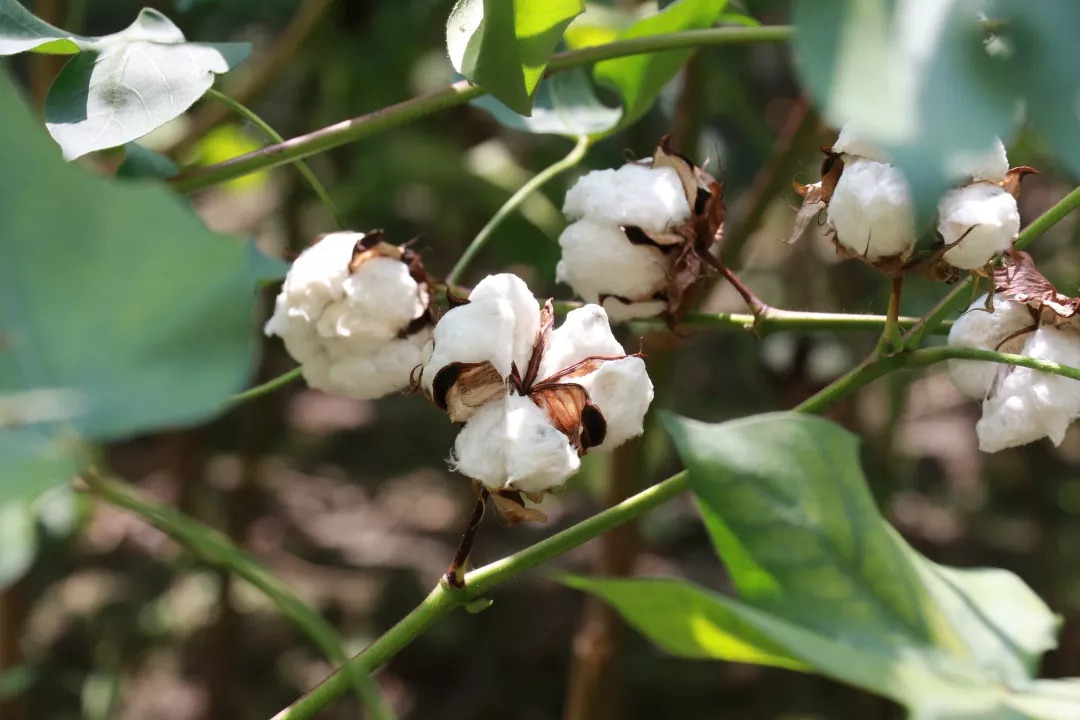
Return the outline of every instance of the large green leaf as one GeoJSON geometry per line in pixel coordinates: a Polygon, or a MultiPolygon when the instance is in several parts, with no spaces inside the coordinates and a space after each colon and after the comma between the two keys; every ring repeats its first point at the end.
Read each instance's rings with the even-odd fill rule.
{"type": "Polygon", "coordinates": [[[247,43],[187,43],[181,31],[159,11],[144,8],[130,27],[110,35],[88,38],[67,34],[34,17],[13,0],[0,0],[0,56],[28,50],[79,53],[60,71],[45,101],[46,126],[69,160],[93,151],[118,146],[140,137],[182,114],[212,86],[215,75],[229,71],[245,58],[251,49],[247,43]]]}
{"type": "Polygon", "coordinates": [[[533,93],[543,74],[549,58],[570,21],[584,10],[584,0],[458,0],[451,12],[447,24],[447,48],[455,70],[479,85],[519,114],[528,115],[531,109],[533,93]]]}
{"type": "Polygon", "coordinates": [[[541,134],[553,134],[574,137],[585,135],[602,135],[617,125],[622,115],[621,109],[608,106],[601,102],[594,91],[587,71],[582,67],[550,77],[540,84],[530,116],[520,115],[489,95],[476,99],[473,104],[488,111],[502,124],[512,129],[541,134]]]}
{"type": "Polygon", "coordinates": [[[63,163],[7,77],[0,74],[0,106],[4,109],[4,131],[0,136],[0,167],[22,170],[0,173],[0,374],[0,409],[8,413],[0,437],[0,499],[33,491],[71,476],[75,434],[93,440],[106,440],[197,421],[217,412],[250,375],[255,347],[251,324],[257,282],[282,271],[283,266],[258,255],[248,242],[210,232],[181,200],[151,183],[119,182],[90,176],[82,169],[63,163]]]}
{"type": "MultiPolygon", "coordinates": [[[[708,530],[741,596],[741,601],[701,591],[679,582],[575,581],[576,586],[604,596],[633,624],[669,651],[690,657],[711,657],[777,664],[777,657],[907,704],[917,718],[1043,718],[1029,708],[1048,703],[1069,708],[1071,686],[1045,689],[1031,678],[1040,654],[1054,646],[1057,621],[1044,604],[1015,575],[999,570],[958,570],[935,565],[909,547],[877,512],[858,462],[858,438],[826,420],[798,414],[773,414],[716,425],[669,417],[666,422],[685,464],[708,530]],[[720,638],[710,644],[697,638],[720,638]]],[[[1072,702],[1071,713],[1080,718],[1080,703],[1072,702]]]]}
{"type": "MultiPolygon", "coordinates": [[[[600,62],[594,67],[594,76],[598,81],[611,87],[619,94],[623,109],[620,126],[630,125],[649,109],[662,89],[694,54],[693,48],[629,56],[600,62]]],[[[637,22],[617,37],[621,40],[713,26],[726,6],[726,0],[678,0],[657,13],[637,22]]]]}
{"type": "Polygon", "coordinates": [[[797,0],[793,6],[795,63],[803,84],[829,121],[838,126],[851,121],[876,140],[908,177],[922,218],[930,216],[943,189],[956,181],[956,157],[962,154],[985,152],[996,136],[1008,137],[1016,119],[1016,96],[1005,76],[1007,60],[987,53],[980,13],[988,4],[982,0],[913,0],[904,4],[886,0],[797,0]]]}

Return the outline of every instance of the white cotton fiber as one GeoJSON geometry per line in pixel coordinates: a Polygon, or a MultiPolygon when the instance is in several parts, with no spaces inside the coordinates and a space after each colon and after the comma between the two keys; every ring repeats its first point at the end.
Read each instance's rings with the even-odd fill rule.
{"type": "Polygon", "coordinates": [[[538,378],[544,379],[589,357],[597,356],[606,357],[620,357],[626,353],[611,331],[607,315],[604,309],[597,305],[590,304],[569,312],[561,325],[552,332],[539,368],[538,378]]]}
{"type": "Polygon", "coordinates": [[[452,363],[473,363],[490,362],[503,378],[509,377],[513,360],[513,341],[516,316],[510,303],[505,300],[490,298],[476,300],[449,310],[437,323],[434,330],[434,349],[424,365],[422,376],[422,385],[430,394],[436,376],[440,370],[452,363]]]}
{"type": "Polygon", "coordinates": [[[528,493],[541,493],[559,488],[580,468],[580,459],[565,435],[550,424],[545,413],[527,397],[511,394],[488,403],[477,411],[458,435],[450,463],[454,470],[479,481],[490,488],[508,487],[528,493]]]}
{"type": "Polygon", "coordinates": [[[859,159],[846,164],[828,207],[827,219],[836,232],[838,241],[858,255],[864,255],[872,261],[895,256],[906,258],[911,254],[916,242],[911,194],[905,178],[898,168],[872,160],[859,159]]]}
{"type": "Polygon", "coordinates": [[[596,170],[585,174],[567,192],[562,212],[571,220],[583,218],[620,225],[630,225],[654,232],[661,232],[690,218],[691,211],[684,187],[676,170],[670,167],[653,168],[631,162],[617,169],[596,170]]]}
{"type": "Polygon", "coordinates": [[[559,237],[562,255],[556,269],[556,279],[571,286],[575,293],[587,301],[597,303],[602,295],[614,295],[633,300],[649,298],[665,287],[672,268],[672,260],[654,245],[632,244],[620,229],[612,223],[586,219],[570,224],[559,237]]]}
{"type": "Polygon", "coordinates": [[[1009,167],[1005,146],[1000,139],[995,138],[993,146],[983,153],[960,152],[955,154],[947,159],[946,167],[951,176],[959,177],[970,177],[976,181],[988,181],[994,183],[1005,181],[1009,167]]]}
{"type": "Polygon", "coordinates": [[[513,314],[512,345],[512,358],[517,364],[520,372],[524,373],[532,353],[540,326],[540,305],[524,281],[515,275],[507,273],[488,276],[478,283],[469,295],[470,302],[498,301],[506,304],[513,314]]]}
{"type": "MultiPolygon", "coordinates": [[[[1056,445],[1060,444],[1070,423],[1080,414],[1080,381],[1021,367],[1011,367],[983,405],[983,414],[976,427],[981,450],[992,453],[1047,437],[1056,445]]],[[[1023,354],[1033,358],[1076,367],[1080,366],[1080,336],[1074,330],[1048,327],[1036,330],[1024,346],[1023,354]]]]}
{"type": "Polygon", "coordinates": [[[841,129],[837,138],[832,147],[833,152],[842,153],[852,158],[864,158],[884,162],[888,160],[887,156],[877,148],[867,135],[859,130],[854,123],[848,122],[841,129]]]}
{"type": "MultiPolygon", "coordinates": [[[[1030,334],[1017,334],[1024,329],[1034,329],[1035,320],[1027,305],[998,298],[994,300],[994,313],[985,310],[986,294],[972,303],[966,312],[956,320],[950,330],[948,345],[1016,353],[1030,338],[1030,334]],[[1014,338],[1006,345],[1001,345],[1007,338],[1014,338]]],[[[999,365],[991,362],[971,360],[949,360],[949,376],[961,392],[974,399],[983,399],[997,376],[999,365]]]]}
{"type": "Polygon", "coordinates": [[[597,370],[582,377],[569,380],[584,386],[592,402],[598,406],[607,423],[605,439],[596,449],[603,451],[611,450],[643,432],[643,420],[654,396],[654,389],[643,360],[637,356],[604,362],[597,370]]]}
{"type": "Polygon", "coordinates": [[[939,220],[938,231],[946,245],[960,241],[957,245],[944,254],[945,261],[957,268],[970,270],[984,267],[996,256],[1010,248],[1019,231],[1020,219],[1016,201],[1013,196],[998,186],[980,182],[947,192],[938,205],[939,220]]]}

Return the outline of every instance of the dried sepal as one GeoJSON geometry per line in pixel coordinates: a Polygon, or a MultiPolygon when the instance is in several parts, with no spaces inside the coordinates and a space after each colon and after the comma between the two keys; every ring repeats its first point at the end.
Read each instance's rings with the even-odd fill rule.
{"type": "MultiPolygon", "coordinates": [[[[534,522],[543,523],[547,521],[547,515],[534,508],[526,507],[521,492],[506,488],[490,489],[490,496],[494,506],[499,515],[508,525],[513,526],[523,522],[534,522]]],[[[533,502],[540,502],[536,495],[530,493],[529,495],[533,502]]]]}
{"type": "Polygon", "coordinates": [[[592,403],[588,392],[580,385],[573,383],[547,382],[533,387],[528,396],[541,409],[545,411],[553,427],[564,433],[579,455],[584,455],[588,449],[602,443],[606,432],[606,422],[602,413],[596,405],[592,403]]]}
{"type": "Polygon", "coordinates": [[[438,407],[446,412],[452,422],[465,422],[484,404],[504,396],[507,391],[507,383],[489,361],[479,363],[452,363],[442,368],[436,375],[432,384],[432,399],[438,407]]]}
{"type": "Polygon", "coordinates": [[[1019,200],[1019,193],[1021,181],[1027,176],[1033,174],[1039,174],[1039,171],[1029,166],[1018,166],[1008,170],[1005,180],[1000,183],[1000,186],[1017,200],[1019,200]]]}
{"type": "Polygon", "coordinates": [[[821,178],[818,182],[806,185],[794,182],[795,191],[804,199],[796,215],[792,232],[787,240],[787,244],[793,244],[801,238],[809,227],[828,206],[843,170],[844,163],[841,155],[823,147],[822,151],[825,155],[821,168],[821,178]]]}
{"type": "Polygon", "coordinates": [[[1003,298],[1028,305],[1039,311],[1045,308],[1051,311],[1056,318],[1063,320],[1073,318],[1080,308],[1080,299],[1067,296],[1057,291],[1051,282],[1037,269],[1030,254],[1022,251],[1014,250],[1007,257],[1007,262],[994,271],[995,292],[1003,298]]]}

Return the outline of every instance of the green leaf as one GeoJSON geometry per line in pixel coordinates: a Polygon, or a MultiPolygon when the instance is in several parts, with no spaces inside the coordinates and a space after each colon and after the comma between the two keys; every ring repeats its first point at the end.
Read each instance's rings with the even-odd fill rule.
{"type": "Polygon", "coordinates": [[[197,422],[219,411],[250,376],[255,349],[252,319],[257,282],[281,271],[254,253],[249,242],[210,232],[180,198],[153,184],[125,183],[90,176],[81,169],[62,163],[7,77],[0,74],[0,107],[5,107],[5,132],[0,135],[0,167],[25,168],[25,172],[0,174],[0,324],[0,406],[20,411],[21,427],[0,430],[0,486],[7,497],[68,479],[75,463],[71,433],[93,440],[110,440],[156,429],[197,422]]]}
{"type": "Polygon", "coordinates": [[[24,664],[8,668],[0,672],[0,702],[5,702],[26,692],[33,684],[37,678],[38,670],[33,666],[24,664]]]}
{"type": "Polygon", "coordinates": [[[829,121],[836,126],[855,121],[864,133],[874,138],[908,177],[920,217],[930,217],[943,190],[960,179],[954,174],[957,154],[986,152],[996,136],[1006,137],[1014,125],[1017,97],[1005,80],[1006,61],[986,52],[979,11],[986,3],[970,0],[916,0],[899,11],[892,0],[797,0],[793,6],[795,63],[803,85],[829,121]]]}
{"type": "MultiPolygon", "coordinates": [[[[649,109],[662,89],[693,55],[694,49],[687,49],[637,55],[602,61],[595,66],[594,75],[597,81],[612,87],[620,96],[623,108],[623,116],[618,126],[624,127],[633,123],[649,109]]],[[[678,0],[659,12],[636,23],[618,36],[619,40],[713,26],[726,5],[726,0],[678,0]]]]}
{"type": "Polygon", "coordinates": [[[0,57],[27,51],[51,54],[73,54],[80,51],[80,47],[87,43],[91,39],[67,33],[39,19],[14,0],[0,0],[0,57]]]}
{"type": "Polygon", "coordinates": [[[1038,680],[1030,687],[1011,696],[1008,702],[1010,709],[1017,711],[1021,717],[1039,720],[1075,720],[1080,714],[1080,677],[1060,680],[1038,680]]]}
{"type": "Polygon", "coordinates": [[[123,31],[97,39],[63,68],[51,88],[45,104],[46,125],[68,160],[96,150],[117,146],[136,139],[182,114],[212,86],[215,75],[229,71],[245,58],[251,48],[241,43],[188,43],[178,28],[163,15],[153,9],[144,9],[133,24],[123,31]]]}
{"type": "Polygon", "coordinates": [[[634,625],[668,651],[689,657],[712,657],[809,669],[883,695],[908,706],[915,717],[982,719],[1043,717],[1020,708],[1042,703],[1060,703],[1078,717],[1080,705],[1070,699],[1072,687],[1054,688],[1051,700],[1030,677],[1041,654],[1054,646],[1057,621],[1044,604],[1015,575],[999,570],[959,570],[937,566],[911,549],[877,512],[858,463],[858,438],[826,420],[805,415],[778,413],[716,425],[669,417],[664,421],[688,470],[707,528],[743,600],[712,594],[677,581],[660,582],[573,580],[569,584],[602,595],[634,625]]]}
{"type": "Polygon", "coordinates": [[[447,24],[447,47],[454,69],[479,85],[516,112],[526,116],[530,113],[533,93],[543,74],[549,58],[570,21],[584,10],[584,0],[458,0],[451,12],[447,24]]]}
{"type": "Polygon", "coordinates": [[[489,94],[476,100],[472,103],[488,111],[504,126],[521,131],[540,134],[552,134],[573,137],[584,135],[602,135],[617,125],[622,114],[620,109],[607,106],[597,98],[586,70],[577,68],[551,77],[540,83],[530,117],[519,115],[489,94]]]}
{"type": "Polygon", "coordinates": [[[0,590],[4,589],[20,579],[31,567],[37,554],[38,540],[35,514],[29,501],[24,499],[0,504],[0,590]]]}

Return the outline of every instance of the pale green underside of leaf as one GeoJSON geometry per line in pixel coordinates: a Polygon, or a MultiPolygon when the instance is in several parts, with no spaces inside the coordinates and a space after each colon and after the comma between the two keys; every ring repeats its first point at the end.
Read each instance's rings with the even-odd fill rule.
{"type": "Polygon", "coordinates": [[[0,0],[0,56],[25,51],[79,53],[64,66],[50,89],[45,105],[46,126],[69,160],[97,150],[118,146],[139,138],[182,114],[212,86],[215,75],[229,71],[246,57],[251,48],[245,43],[188,43],[179,29],[157,10],[144,9],[130,27],[111,35],[89,38],[70,35],[38,19],[12,0],[0,0]]]}
{"type": "Polygon", "coordinates": [[[250,242],[210,232],[183,201],[160,186],[96,178],[62,161],[8,78],[0,73],[0,107],[4,107],[5,131],[0,137],[0,166],[28,171],[0,173],[0,345],[0,411],[6,415],[8,429],[0,431],[0,501],[29,494],[69,479],[78,466],[78,439],[107,440],[201,420],[218,411],[250,375],[255,349],[251,324],[257,283],[283,273],[284,266],[254,251],[250,242]]]}
{"type": "Polygon", "coordinates": [[[572,581],[577,586],[605,597],[636,627],[668,651],[689,657],[711,657],[809,669],[883,695],[908,706],[915,718],[1042,718],[1018,709],[1022,704],[1063,703],[1061,687],[1052,698],[1031,678],[1041,654],[1054,647],[1058,620],[1018,577],[1002,570],[959,570],[936,565],[909,547],[877,512],[858,462],[858,438],[826,420],[797,414],[771,414],[717,425],[673,418],[665,420],[685,463],[709,533],[742,599],[737,600],[700,590],[681,581],[572,581]]]}

